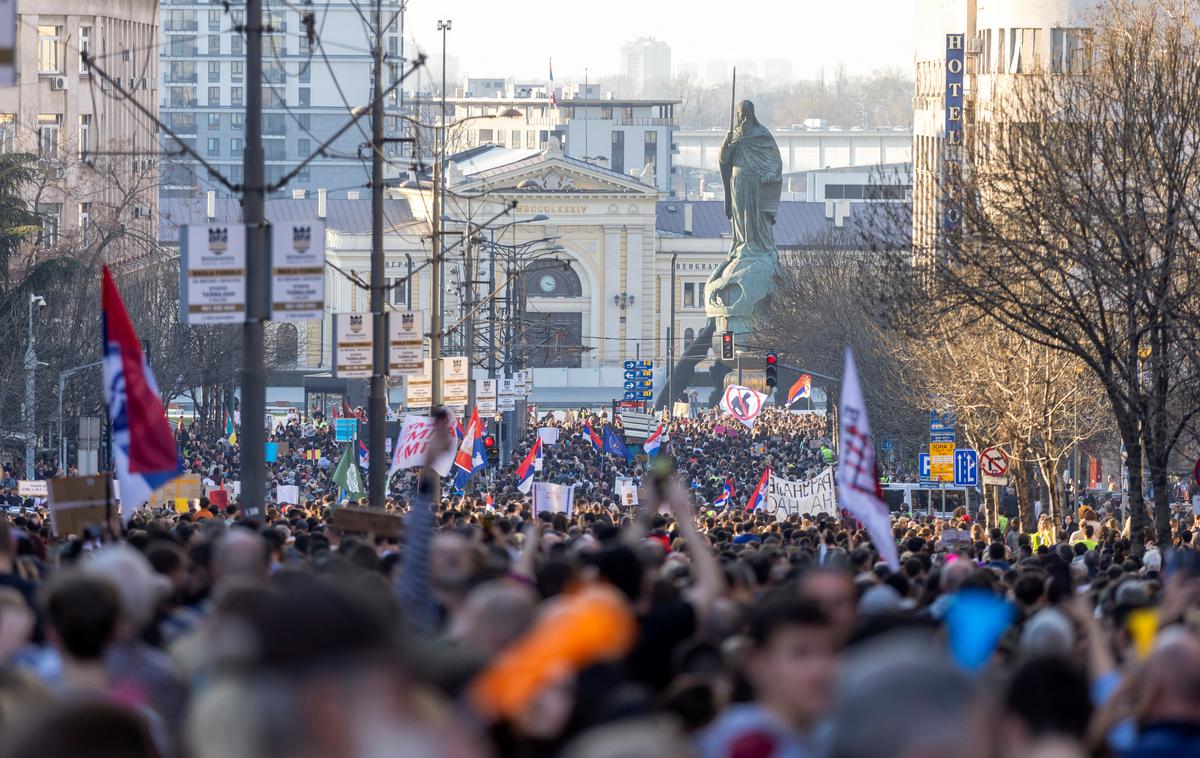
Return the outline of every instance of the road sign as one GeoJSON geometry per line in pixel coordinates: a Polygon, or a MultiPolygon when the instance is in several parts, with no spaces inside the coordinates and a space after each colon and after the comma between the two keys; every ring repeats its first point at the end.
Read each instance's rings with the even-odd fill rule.
{"type": "Polygon", "coordinates": [[[973,449],[967,448],[965,449],[956,449],[954,453],[954,480],[955,486],[968,487],[977,487],[979,483],[979,466],[978,453],[973,449]]]}
{"type": "Polygon", "coordinates": [[[1009,456],[1003,449],[994,446],[988,448],[983,451],[980,457],[980,467],[982,474],[990,476],[1002,476],[1006,474],[1009,463],[1009,456]]]}
{"type": "Polygon", "coordinates": [[[950,482],[954,480],[954,468],[955,446],[953,442],[931,442],[929,446],[931,479],[950,482]]]}
{"type": "Polygon", "coordinates": [[[340,418],[335,420],[335,442],[346,442],[353,441],[357,435],[358,423],[358,419],[354,418],[340,418]]]}
{"type": "Polygon", "coordinates": [[[951,413],[940,413],[930,410],[930,443],[954,443],[956,440],[956,435],[954,427],[956,419],[955,415],[951,413]]]}
{"type": "Polygon", "coordinates": [[[894,448],[894,442],[891,440],[883,440],[881,446],[883,451],[888,452],[892,451],[894,448]]]}
{"type": "Polygon", "coordinates": [[[927,480],[931,479],[931,464],[930,455],[927,453],[920,453],[918,457],[919,465],[919,478],[922,480],[927,480]]]}
{"type": "Polygon", "coordinates": [[[1008,483],[1007,470],[1009,466],[1009,456],[1003,449],[994,446],[986,449],[981,453],[979,462],[982,481],[985,485],[1004,485],[1008,483]]]}

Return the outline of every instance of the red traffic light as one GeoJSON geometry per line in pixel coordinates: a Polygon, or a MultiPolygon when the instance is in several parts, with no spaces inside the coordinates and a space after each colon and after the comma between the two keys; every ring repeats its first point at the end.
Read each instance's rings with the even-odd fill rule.
{"type": "Polygon", "coordinates": [[[491,435],[483,436],[483,443],[486,449],[490,449],[496,446],[496,441],[495,437],[491,435]]]}
{"type": "Polygon", "coordinates": [[[770,366],[774,366],[777,362],[777,355],[774,353],[768,353],[766,357],[766,363],[770,366]]]}

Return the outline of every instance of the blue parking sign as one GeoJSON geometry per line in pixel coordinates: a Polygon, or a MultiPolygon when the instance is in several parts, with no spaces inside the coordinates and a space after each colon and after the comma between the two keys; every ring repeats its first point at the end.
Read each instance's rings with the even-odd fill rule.
{"type": "Polygon", "coordinates": [[[930,455],[927,453],[919,453],[919,479],[926,480],[930,479],[931,474],[930,455]]]}
{"type": "Polygon", "coordinates": [[[955,486],[964,487],[979,487],[979,478],[978,455],[974,449],[955,449],[954,470],[955,486]]]}

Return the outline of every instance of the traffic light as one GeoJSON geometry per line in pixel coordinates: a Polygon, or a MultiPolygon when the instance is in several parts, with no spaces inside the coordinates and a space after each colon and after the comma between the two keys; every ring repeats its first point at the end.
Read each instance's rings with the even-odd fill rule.
{"type": "Polygon", "coordinates": [[[731,360],[735,358],[734,335],[732,331],[725,331],[722,334],[721,359],[726,360],[731,360]]]}
{"type": "Polygon", "coordinates": [[[497,440],[494,436],[489,434],[483,437],[483,442],[485,449],[488,462],[494,466],[499,462],[500,452],[497,440]]]}
{"type": "Polygon", "coordinates": [[[766,386],[772,388],[776,386],[778,382],[777,373],[777,363],[778,359],[776,354],[772,352],[766,355],[765,364],[765,380],[766,386]]]}

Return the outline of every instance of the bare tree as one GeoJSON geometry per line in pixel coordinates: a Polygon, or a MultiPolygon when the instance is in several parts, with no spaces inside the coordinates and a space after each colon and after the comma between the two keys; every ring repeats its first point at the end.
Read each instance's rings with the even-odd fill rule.
{"type": "Polygon", "coordinates": [[[962,212],[962,222],[933,249],[917,249],[915,266],[896,257],[878,289],[893,324],[906,328],[955,313],[974,313],[1034,344],[1074,357],[1093,376],[1107,399],[1128,457],[1127,486],[1136,550],[1142,545],[1146,513],[1143,501],[1143,459],[1153,488],[1156,538],[1160,545],[1170,540],[1168,471],[1172,453],[1200,409],[1199,371],[1200,323],[1194,293],[1200,278],[1200,98],[1200,43],[1196,0],[1163,0],[1150,5],[1130,0],[1110,0],[1067,70],[1004,78],[971,134],[961,171],[944,171],[939,194],[962,212]]]}

